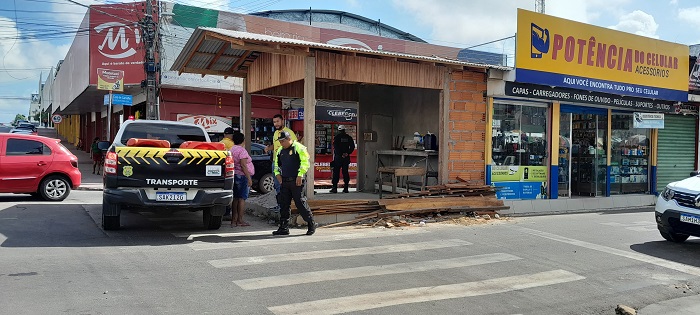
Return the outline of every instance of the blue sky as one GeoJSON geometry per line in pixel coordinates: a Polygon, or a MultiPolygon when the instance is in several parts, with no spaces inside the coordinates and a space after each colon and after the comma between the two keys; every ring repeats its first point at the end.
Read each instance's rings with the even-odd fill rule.
{"type": "MultiPolygon", "coordinates": [[[[534,0],[307,0],[173,0],[176,2],[244,13],[257,11],[312,8],[345,11],[370,18],[417,36],[431,43],[457,47],[466,47],[510,36],[516,32],[516,8],[534,9],[534,0]]],[[[86,9],[65,0],[0,0],[0,99],[0,122],[10,122],[17,113],[27,114],[29,99],[15,99],[21,97],[29,98],[30,94],[37,91],[41,73],[46,77],[51,67],[64,57],[68,49],[86,9]]],[[[546,13],[552,15],[636,34],[689,45],[700,43],[700,0],[547,0],[546,13]]],[[[111,0],[74,0],[86,4],[101,4],[119,2],[111,0]]],[[[484,49],[503,49],[499,44],[485,46],[484,49]]]]}

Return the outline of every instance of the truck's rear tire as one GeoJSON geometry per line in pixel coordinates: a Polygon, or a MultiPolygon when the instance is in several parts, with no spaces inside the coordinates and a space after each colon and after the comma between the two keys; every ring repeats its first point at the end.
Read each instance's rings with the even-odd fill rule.
{"type": "Polygon", "coordinates": [[[204,228],[210,230],[216,230],[220,228],[222,223],[222,216],[218,216],[212,215],[212,212],[210,208],[205,208],[203,212],[203,220],[204,228]]]}
{"type": "Polygon", "coordinates": [[[119,205],[108,204],[103,199],[102,210],[102,226],[104,230],[116,230],[120,228],[120,220],[121,206],[119,205]],[[106,212],[113,213],[117,213],[117,216],[111,215],[105,215],[106,212]]]}

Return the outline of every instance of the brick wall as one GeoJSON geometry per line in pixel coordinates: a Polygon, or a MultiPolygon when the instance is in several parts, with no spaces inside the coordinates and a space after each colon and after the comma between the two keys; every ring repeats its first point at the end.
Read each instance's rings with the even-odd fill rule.
{"type": "Polygon", "coordinates": [[[487,100],[484,96],[486,89],[486,73],[464,71],[455,71],[451,74],[450,91],[449,124],[448,132],[449,160],[448,164],[449,180],[456,180],[457,176],[474,184],[485,184],[485,167],[484,160],[487,100]]]}

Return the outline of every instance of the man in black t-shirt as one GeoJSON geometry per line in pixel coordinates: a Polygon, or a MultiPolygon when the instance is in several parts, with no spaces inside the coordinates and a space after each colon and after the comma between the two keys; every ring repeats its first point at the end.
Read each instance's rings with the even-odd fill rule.
{"type": "Polygon", "coordinates": [[[332,169],[332,186],[331,193],[337,193],[337,187],[339,180],[341,169],[343,173],[344,186],[343,193],[349,193],[348,188],[350,179],[349,174],[350,155],[351,155],[355,148],[354,139],[346,133],[344,125],[338,125],[338,134],[335,136],[333,144],[334,154],[333,161],[331,165],[332,169]]]}

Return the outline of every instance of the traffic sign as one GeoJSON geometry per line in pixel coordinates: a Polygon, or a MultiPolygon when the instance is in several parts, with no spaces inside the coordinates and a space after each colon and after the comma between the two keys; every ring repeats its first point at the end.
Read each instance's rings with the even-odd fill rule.
{"type": "MultiPolygon", "coordinates": [[[[112,96],[112,105],[116,105],[131,106],[133,105],[133,99],[132,95],[120,94],[111,94],[112,96]]],[[[103,104],[108,106],[109,102],[109,98],[110,94],[106,94],[103,99],[103,104]]]]}
{"type": "Polygon", "coordinates": [[[57,114],[55,115],[53,115],[51,119],[54,124],[60,124],[62,121],[62,116],[57,114]]]}

